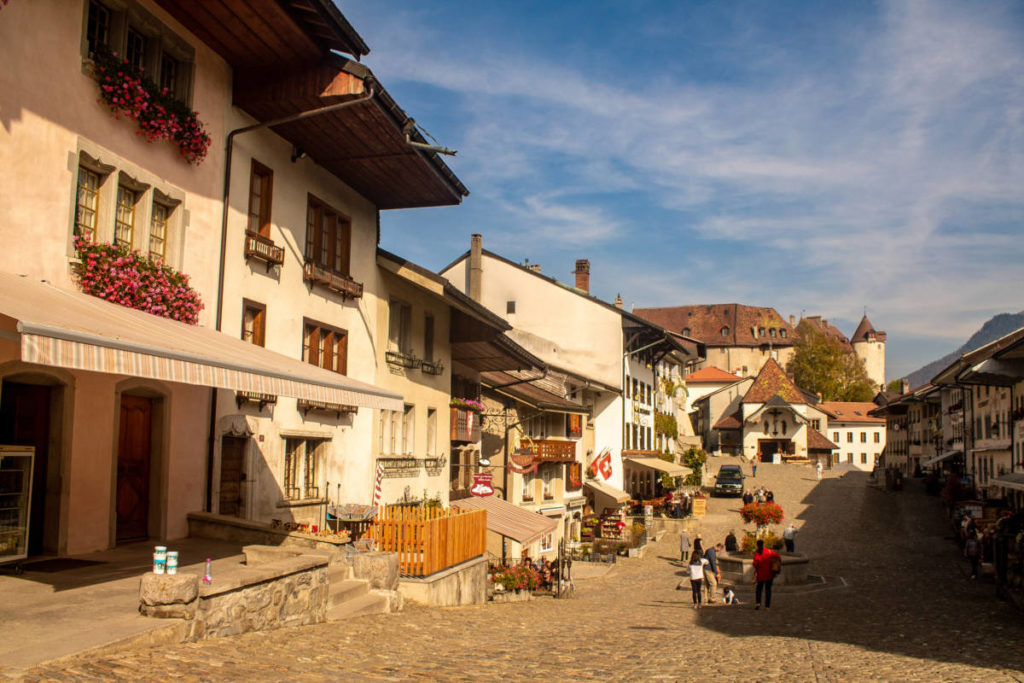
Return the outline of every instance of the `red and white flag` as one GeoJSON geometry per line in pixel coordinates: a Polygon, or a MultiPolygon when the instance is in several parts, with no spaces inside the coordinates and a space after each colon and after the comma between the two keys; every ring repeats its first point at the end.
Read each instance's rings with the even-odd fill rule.
{"type": "Polygon", "coordinates": [[[376,469],[375,481],[371,505],[374,506],[378,506],[380,502],[382,494],[382,482],[384,471],[383,463],[379,462],[378,461],[376,469]]]}

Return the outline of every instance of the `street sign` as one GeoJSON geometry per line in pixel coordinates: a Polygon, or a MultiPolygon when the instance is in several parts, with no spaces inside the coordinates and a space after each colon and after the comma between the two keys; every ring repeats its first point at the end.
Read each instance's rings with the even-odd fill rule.
{"type": "Polygon", "coordinates": [[[494,494],[494,489],[492,485],[492,474],[488,473],[479,473],[473,475],[473,484],[470,490],[472,495],[480,497],[486,497],[494,494]]]}

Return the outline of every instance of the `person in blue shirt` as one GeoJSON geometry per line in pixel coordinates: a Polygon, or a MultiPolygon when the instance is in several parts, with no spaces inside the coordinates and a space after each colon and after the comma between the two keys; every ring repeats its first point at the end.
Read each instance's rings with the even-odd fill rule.
{"type": "Polygon", "coordinates": [[[720,580],[720,569],[717,560],[717,552],[723,550],[723,545],[719,543],[708,548],[704,555],[708,562],[704,570],[705,575],[704,580],[704,586],[707,593],[707,600],[708,604],[713,604],[716,600],[718,584],[720,580]]]}

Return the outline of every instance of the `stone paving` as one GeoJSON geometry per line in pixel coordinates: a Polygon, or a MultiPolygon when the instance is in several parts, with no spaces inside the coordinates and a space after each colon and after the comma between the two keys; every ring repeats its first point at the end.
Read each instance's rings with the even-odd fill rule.
{"type": "MultiPolygon", "coordinates": [[[[97,679],[211,681],[416,680],[610,680],[784,680],[811,681],[890,680],[1024,681],[1024,616],[994,598],[992,584],[967,579],[936,498],[926,497],[913,480],[904,492],[887,492],[868,486],[865,474],[831,472],[819,483],[810,467],[762,466],[752,484],[772,487],[782,508],[802,526],[796,550],[812,556],[812,573],[830,577],[826,585],[777,591],[771,611],[750,609],[751,587],[738,587],[746,606],[691,608],[689,591],[674,591],[684,569],[676,561],[678,535],[666,536],[641,559],[622,562],[604,577],[579,580],[576,597],[566,600],[543,598],[523,603],[444,609],[410,606],[402,613],[113,655],[94,660],[9,673],[30,680],[84,680],[97,679]]],[[[709,515],[697,525],[707,540],[720,540],[729,528],[740,529],[737,499],[710,499],[709,515]]]]}

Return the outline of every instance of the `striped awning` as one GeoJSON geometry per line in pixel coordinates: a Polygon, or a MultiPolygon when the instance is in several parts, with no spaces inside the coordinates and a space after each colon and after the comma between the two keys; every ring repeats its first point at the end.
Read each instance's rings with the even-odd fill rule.
{"type": "Polygon", "coordinates": [[[19,342],[22,362],[146,378],[246,392],[287,396],[306,400],[400,411],[404,405],[399,395],[246,342],[206,327],[194,326],[130,309],[78,292],[62,290],[50,284],[7,273],[0,273],[0,336],[19,342]],[[3,323],[4,316],[14,320],[17,326],[3,323]],[[18,334],[2,331],[13,327],[18,334]]]}
{"type": "Polygon", "coordinates": [[[492,495],[485,497],[474,497],[452,501],[451,505],[460,509],[487,510],[486,523],[488,530],[516,541],[525,546],[539,539],[544,535],[555,530],[559,523],[558,519],[531,512],[492,495]]]}
{"type": "Polygon", "coordinates": [[[690,472],[685,468],[677,464],[668,462],[659,458],[641,457],[643,458],[623,458],[623,466],[636,465],[667,474],[674,477],[687,475],[690,472]]]}

